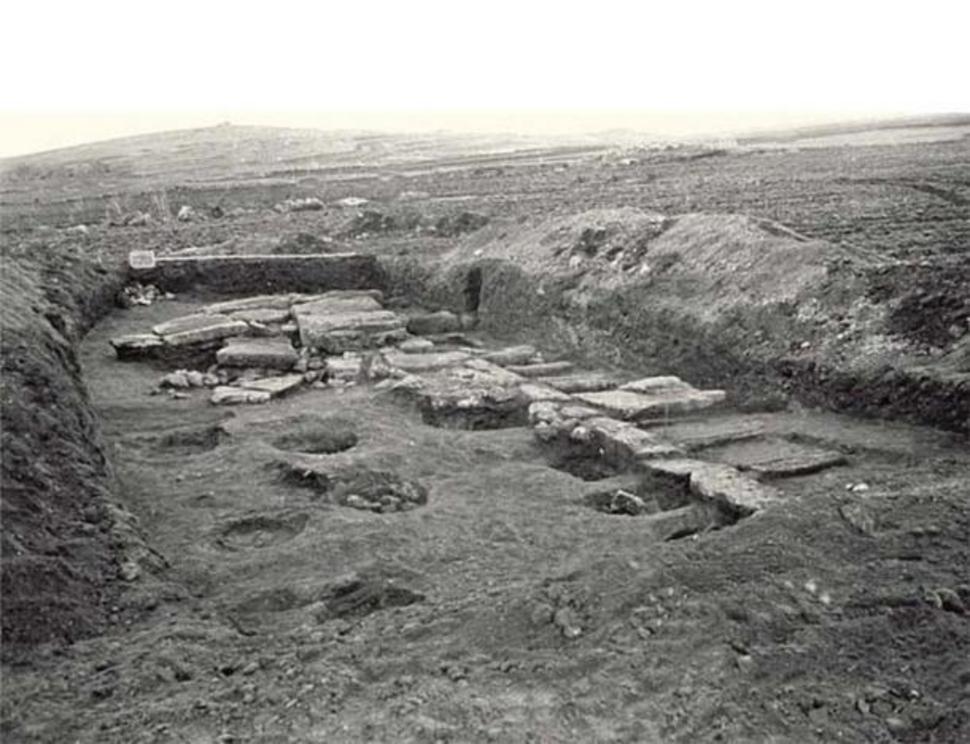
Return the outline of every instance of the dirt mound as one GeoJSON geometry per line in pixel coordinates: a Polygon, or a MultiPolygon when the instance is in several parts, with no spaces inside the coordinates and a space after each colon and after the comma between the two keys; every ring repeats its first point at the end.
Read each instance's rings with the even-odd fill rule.
{"type": "Polygon", "coordinates": [[[601,209],[519,225],[493,224],[470,236],[439,261],[421,269],[406,260],[385,262],[397,294],[417,294],[457,310],[474,308],[484,329],[502,333],[516,328],[523,337],[545,337],[591,359],[634,367],[646,359],[663,360],[662,371],[677,373],[695,384],[727,384],[734,403],[750,409],[776,408],[792,396],[808,404],[872,415],[899,417],[970,433],[970,378],[964,368],[970,265],[961,259],[928,266],[876,259],[861,250],[803,236],[781,224],[742,215],[694,213],[670,217],[631,208],[601,209]]]}

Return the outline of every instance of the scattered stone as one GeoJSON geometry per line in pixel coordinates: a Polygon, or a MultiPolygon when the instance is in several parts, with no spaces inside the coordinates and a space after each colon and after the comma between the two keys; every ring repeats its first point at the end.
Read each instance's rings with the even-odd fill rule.
{"type": "Polygon", "coordinates": [[[154,334],[135,334],[118,337],[110,341],[119,360],[136,360],[157,357],[165,346],[165,342],[158,336],[154,334]]]}
{"type": "Polygon", "coordinates": [[[185,371],[185,377],[190,387],[205,387],[205,375],[201,372],[195,370],[185,371]]]}
{"type": "Polygon", "coordinates": [[[438,334],[454,332],[461,330],[461,324],[457,315],[449,311],[437,312],[413,316],[408,320],[407,329],[410,333],[417,335],[438,334]]]}
{"type": "Polygon", "coordinates": [[[482,356],[485,360],[504,367],[511,365],[525,365],[531,363],[537,355],[537,350],[532,345],[519,345],[495,351],[489,352],[482,356]]]}
{"type": "Polygon", "coordinates": [[[318,211],[324,209],[325,203],[318,198],[314,197],[288,199],[278,203],[274,207],[275,211],[282,213],[310,211],[318,211]]]}
{"type": "Polygon", "coordinates": [[[647,523],[657,539],[665,541],[679,539],[690,536],[730,523],[713,505],[704,505],[699,502],[678,508],[660,512],[649,517],[647,523]]]}
{"type": "Polygon", "coordinates": [[[589,432],[593,444],[603,453],[603,457],[609,462],[616,464],[662,457],[670,457],[681,453],[677,446],[665,440],[655,433],[642,430],[633,425],[606,417],[586,418],[583,424],[589,432]]]}
{"type": "Polygon", "coordinates": [[[877,521],[875,516],[872,511],[862,504],[857,502],[851,502],[840,505],[839,510],[840,515],[854,530],[860,534],[871,537],[877,532],[877,521]]]}
{"type": "Polygon", "coordinates": [[[651,509],[645,501],[635,494],[623,489],[614,489],[616,490],[588,494],[585,498],[586,503],[590,506],[599,511],[610,514],[634,516],[658,511],[658,507],[654,504],[651,509]]]}
{"type": "Polygon", "coordinates": [[[410,338],[400,343],[397,348],[404,353],[423,353],[429,351],[434,348],[434,343],[428,339],[422,338],[410,338]]]}
{"type": "Polygon", "coordinates": [[[164,376],[160,382],[159,386],[165,388],[182,389],[190,387],[190,383],[187,374],[186,370],[178,370],[164,376]]]}
{"type": "Polygon", "coordinates": [[[283,370],[291,370],[300,358],[297,351],[288,340],[272,338],[261,338],[259,339],[242,339],[231,341],[216,353],[217,364],[228,367],[259,367],[283,370]]]}
{"type": "Polygon", "coordinates": [[[339,357],[333,357],[326,360],[326,365],[325,369],[328,380],[342,382],[342,383],[355,382],[360,378],[361,374],[363,359],[360,354],[350,353],[346,353],[339,357]]]}
{"type": "Polygon", "coordinates": [[[548,377],[561,375],[572,370],[573,364],[568,361],[558,361],[537,364],[517,365],[507,365],[506,368],[510,371],[525,377],[533,378],[540,377],[548,377]]]}
{"type": "Polygon", "coordinates": [[[268,402],[271,398],[270,392],[227,386],[218,386],[213,391],[211,402],[217,405],[254,404],[258,404],[268,402]]]}
{"type": "Polygon", "coordinates": [[[574,639],[579,637],[583,632],[578,614],[571,607],[562,607],[555,611],[553,618],[554,624],[559,627],[563,636],[568,639],[574,639]]]}
{"type": "Polygon", "coordinates": [[[139,281],[125,287],[119,294],[117,298],[118,302],[122,307],[129,308],[136,306],[148,306],[161,299],[165,299],[166,295],[162,293],[154,284],[142,285],[139,281]]]}
{"type": "Polygon", "coordinates": [[[181,222],[188,222],[195,221],[198,217],[197,212],[189,205],[182,205],[177,214],[177,220],[181,222]]]}
{"type": "Polygon", "coordinates": [[[366,198],[353,196],[349,196],[336,201],[336,204],[343,207],[358,207],[368,203],[370,200],[366,198]]]}

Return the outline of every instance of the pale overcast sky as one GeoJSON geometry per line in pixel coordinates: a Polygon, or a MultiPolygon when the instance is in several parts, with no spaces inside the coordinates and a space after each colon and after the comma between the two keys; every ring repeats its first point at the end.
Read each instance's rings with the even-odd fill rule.
{"type": "Polygon", "coordinates": [[[3,12],[4,38],[0,50],[0,156],[155,130],[210,125],[218,122],[404,130],[435,129],[572,133],[622,127],[662,133],[746,128],[868,116],[970,111],[966,33],[970,25],[970,3],[927,0],[917,3],[815,0],[797,3],[749,1],[591,2],[439,2],[431,0],[240,3],[173,0],[151,4],[104,0],[70,3],[38,1],[8,4],[3,12]]]}

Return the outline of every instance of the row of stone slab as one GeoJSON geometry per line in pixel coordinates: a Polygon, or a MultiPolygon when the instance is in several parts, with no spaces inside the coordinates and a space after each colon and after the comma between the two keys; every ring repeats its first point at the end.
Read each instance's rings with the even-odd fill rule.
{"type": "Polygon", "coordinates": [[[378,348],[403,341],[412,334],[421,335],[451,333],[474,327],[474,315],[457,315],[448,311],[407,315],[384,309],[382,293],[378,290],[337,290],[318,295],[290,293],[258,296],[212,304],[197,313],[155,325],[150,333],[129,335],[113,339],[112,344],[121,359],[164,356],[166,350],[195,346],[216,344],[230,338],[252,336],[298,336],[302,346],[336,354],[348,351],[378,348]]]}

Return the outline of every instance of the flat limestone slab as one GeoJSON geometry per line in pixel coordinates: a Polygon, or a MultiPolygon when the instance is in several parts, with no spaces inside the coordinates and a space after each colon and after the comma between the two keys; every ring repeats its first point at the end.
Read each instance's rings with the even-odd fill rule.
{"type": "Polygon", "coordinates": [[[305,314],[316,315],[341,314],[363,312],[370,312],[384,310],[379,301],[369,294],[360,294],[348,295],[344,293],[334,294],[329,293],[317,299],[293,305],[293,312],[298,317],[305,314]]]}
{"type": "Polygon", "coordinates": [[[655,376],[643,378],[620,385],[619,390],[629,391],[647,394],[662,394],[676,392],[696,390],[695,388],[678,377],[674,376],[655,376]]]}
{"type": "Polygon", "coordinates": [[[613,377],[602,373],[589,373],[585,374],[559,375],[548,377],[539,377],[537,381],[551,386],[563,392],[571,393],[596,392],[600,391],[611,390],[617,387],[620,382],[613,377]]]}
{"type": "Polygon", "coordinates": [[[765,424],[758,419],[738,418],[727,418],[675,423],[663,428],[663,435],[689,451],[702,449],[760,437],[765,433],[765,424]]]}
{"type": "Polygon", "coordinates": [[[534,364],[518,365],[506,365],[508,370],[524,377],[532,378],[557,376],[571,371],[574,365],[568,361],[551,362],[534,364]]]}
{"type": "Polygon", "coordinates": [[[219,386],[214,389],[210,401],[216,405],[257,404],[268,402],[271,398],[270,392],[227,386],[219,386]]]}
{"type": "Polygon", "coordinates": [[[448,367],[462,364],[470,359],[470,355],[466,352],[460,351],[450,351],[423,353],[409,353],[394,351],[390,351],[385,354],[386,361],[392,366],[407,372],[415,373],[433,371],[448,367]]]}
{"type": "MultiPolygon", "coordinates": [[[[607,459],[613,461],[638,460],[663,457],[669,457],[681,454],[681,450],[675,445],[654,433],[642,430],[631,424],[606,417],[584,419],[581,425],[586,428],[607,459]]],[[[572,438],[576,438],[575,429],[572,438]]]]}
{"type": "Polygon", "coordinates": [[[291,293],[281,294],[261,295],[215,303],[206,306],[204,312],[212,314],[227,314],[258,309],[288,310],[294,299],[295,295],[291,293]]]}
{"type": "Polygon", "coordinates": [[[724,400],[726,394],[722,391],[710,391],[688,390],[666,394],[649,395],[625,390],[615,390],[591,393],[581,393],[576,396],[579,400],[601,408],[609,414],[624,420],[636,420],[681,414],[704,409],[724,400]]]}
{"type": "Polygon", "coordinates": [[[772,438],[758,441],[742,442],[730,444],[710,454],[712,458],[730,464],[742,470],[751,470],[766,478],[782,478],[815,473],[835,466],[847,464],[845,456],[838,452],[792,442],[781,439],[772,438]]]}
{"type": "Polygon", "coordinates": [[[232,367],[266,367],[283,370],[290,370],[298,359],[298,353],[288,340],[276,338],[249,339],[232,341],[216,353],[217,364],[232,367]]]}
{"type": "Polygon", "coordinates": [[[423,353],[431,351],[436,346],[433,342],[427,339],[421,338],[410,338],[398,344],[398,349],[405,353],[423,353]]]}
{"type": "Polygon", "coordinates": [[[272,309],[274,308],[254,308],[235,311],[229,315],[232,319],[248,322],[255,322],[265,324],[283,323],[290,319],[291,314],[288,308],[272,309]]]}
{"type": "Polygon", "coordinates": [[[300,387],[304,381],[302,373],[287,375],[268,377],[246,382],[243,387],[247,390],[254,390],[268,393],[273,398],[282,396],[300,387]]]}
{"type": "Polygon", "coordinates": [[[471,358],[465,364],[466,367],[477,372],[498,384],[507,385],[516,385],[524,381],[522,377],[507,369],[499,365],[482,358],[471,358]]]}
{"type": "Polygon", "coordinates": [[[327,345],[329,335],[338,331],[345,331],[357,333],[366,336],[389,333],[405,333],[406,318],[393,312],[381,310],[365,312],[349,312],[330,314],[316,314],[300,312],[295,313],[300,334],[301,341],[304,346],[312,348],[327,345]]]}
{"type": "Polygon", "coordinates": [[[688,477],[691,491],[698,496],[718,503],[733,512],[742,516],[749,515],[777,501],[781,494],[771,486],[759,483],[753,476],[743,473],[729,464],[708,462],[687,458],[644,460],[641,464],[646,470],[661,474],[688,477]]]}
{"type": "MultiPolygon", "coordinates": [[[[208,325],[201,325],[190,330],[166,334],[163,338],[168,346],[186,346],[204,343],[208,341],[217,341],[234,336],[245,336],[249,331],[249,325],[240,320],[233,320],[226,318],[208,325]]],[[[211,316],[216,319],[221,316],[211,316]]]]}

